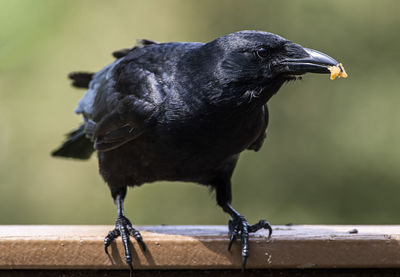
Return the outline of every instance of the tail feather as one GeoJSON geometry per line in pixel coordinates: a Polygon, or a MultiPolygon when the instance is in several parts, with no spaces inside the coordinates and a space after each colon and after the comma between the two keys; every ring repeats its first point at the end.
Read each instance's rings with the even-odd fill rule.
{"type": "Polygon", "coordinates": [[[92,79],[92,78],[95,73],[83,72],[71,72],[68,76],[69,78],[73,80],[72,85],[78,88],[89,88],[89,84],[92,79]]]}
{"type": "Polygon", "coordinates": [[[84,127],[82,124],[79,128],[68,134],[68,137],[61,147],[56,150],[52,152],[52,156],[61,157],[80,159],[84,160],[89,159],[93,152],[95,151],[93,147],[93,143],[90,139],[86,137],[84,127]]]}

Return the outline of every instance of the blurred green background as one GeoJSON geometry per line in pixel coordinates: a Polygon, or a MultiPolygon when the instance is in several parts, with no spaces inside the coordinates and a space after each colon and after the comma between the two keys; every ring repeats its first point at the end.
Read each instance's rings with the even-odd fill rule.
{"type": "MultiPolygon", "coordinates": [[[[162,41],[208,41],[231,32],[247,29],[270,31],[308,47],[323,51],[343,63],[350,78],[331,81],[327,75],[305,75],[303,80],[287,84],[269,101],[270,121],[268,137],[261,152],[243,152],[233,178],[233,205],[252,222],[265,217],[274,224],[294,223],[333,224],[400,224],[400,128],[399,124],[400,112],[400,1],[323,1],[317,0],[295,1],[106,1],[0,0],[0,224],[114,224],[116,211],[107,187],[98,173],[96,156],[87,162],[51,158],[49,153],[63,141],[63,135],[78,126],[81,119],[72,112],[84,91],[73,89],[65,76],[72,70],[98,70],[113,60],[109,53],[115,50],[132,46],[138,37],[162,41]]],[[[134,224],[226,224],[228,218],[216,204],[214,196],[204,187],[193,184],[161,182],[131,189],[126,197],[126,213],[134,224]]]]}

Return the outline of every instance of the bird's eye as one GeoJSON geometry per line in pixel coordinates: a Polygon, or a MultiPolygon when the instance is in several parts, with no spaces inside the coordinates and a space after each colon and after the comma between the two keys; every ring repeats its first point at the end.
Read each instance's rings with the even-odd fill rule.
{"type": "Polygon", "coordinates": [[[255,51],[256,56],[260,58],[265,58],[269,56],[269,51],[267,49],[263,48],[259,48],[259,49],[255,51]]]}

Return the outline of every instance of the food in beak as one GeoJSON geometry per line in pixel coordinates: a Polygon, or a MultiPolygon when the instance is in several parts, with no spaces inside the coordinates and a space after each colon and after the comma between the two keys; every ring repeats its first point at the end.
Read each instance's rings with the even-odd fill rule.
{"type": "Polygon", "coordinates": [[[337,77],[347,78],[348,76],[341,62],[335,66],[329,66],[328,68],[330,71],[331,72],[330,79],[333,80],[337,77]]]}

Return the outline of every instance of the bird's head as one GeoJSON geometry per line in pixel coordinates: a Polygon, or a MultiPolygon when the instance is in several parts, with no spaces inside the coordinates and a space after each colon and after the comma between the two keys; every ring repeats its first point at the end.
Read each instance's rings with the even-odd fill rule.
{"type": "Polygon", "coordinates": [[[265,88],[271,88],[274,94],[285,81],[292,80],[298,76],[309,72],[314,73],[330,73],[327,66],[335,66],[339,63],[329,56],[321,52],[307,48],[292,42],[275,34],[258,31],[242,31],[226,35],[204,45],[210,55],[210,59],[214,61],[214,71],[215,77],[227,86],[234,84],[252,89],[265,88]]]}

